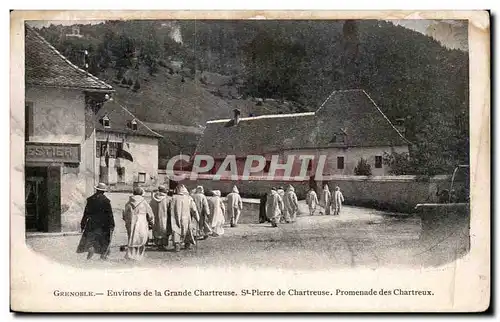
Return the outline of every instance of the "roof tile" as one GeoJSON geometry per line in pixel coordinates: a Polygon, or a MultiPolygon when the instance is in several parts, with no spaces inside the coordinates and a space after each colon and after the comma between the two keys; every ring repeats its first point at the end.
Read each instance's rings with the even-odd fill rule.
{"type": "Polygon", "coordinates": [[[31,27],[26,25],[25,42],[25,78],[26,84],[30,85],[78,89],[93,91],[97,91],[114,92],[112,86],[74,65],[42,37],[31,27]]]}
{"type": "Polygon", "coordinates": [[[404,146],[409,143],[397,130],[364,90],[344,90],[334,91],[316,112],[305,113],[270,115],[255,117],[241,118],[237,126],[232,125],[232,119],[210,121],[206,123],[206,128],[196,150],[196,154],[208,154],[215,158],[222,158],[228,155],[234,155],[242,157],[251,154],[260,154],[295,149],[312,149],[334,147],[404,146]],[[344,142],[334,140],[334,135],[341,135],[346,134],[344,142]]]}

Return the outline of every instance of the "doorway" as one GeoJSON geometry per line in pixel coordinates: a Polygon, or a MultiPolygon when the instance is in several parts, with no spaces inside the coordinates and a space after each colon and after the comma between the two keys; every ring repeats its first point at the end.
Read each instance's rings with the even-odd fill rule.
{"type": "Polygon", "coordinates": [[[25,176],[25,219],[26,231],[47,231],[48,227],[47,212],[48,214],[47,177],[47,167],[26,167],[25,176]]]}

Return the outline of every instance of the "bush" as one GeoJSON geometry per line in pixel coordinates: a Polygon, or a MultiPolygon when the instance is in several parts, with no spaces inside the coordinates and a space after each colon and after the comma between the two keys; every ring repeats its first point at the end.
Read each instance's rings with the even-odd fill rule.
{"type": "Polygon", "coordinates": [[[368,163],[366,159],[362,158],[361,158],[354,170],[356,176],[357,175],[364,176],[368,176],[372,175],[371,171],[371,167],[368,163]]]}
{"type": "Polygon", "coordinates": [[[127,85],[128,84],[130,86],[132,86],[134,83],[132,79],[128,79],[127,85]]]}
{"type": "Polygon", "coordinates": [[[389,167],[389,173],[393,175],[403,175],[414,174],[415,172],[412,167],[411,162],[410,164],[409,154],[404,152],[402,153],[398,153],[394,152],[390,154],[386,152],[383,156],[383,163],[389,167]]]}
{"type": "Polygon", "coordinates": [[[124,77],[121,82],[122,85],[128,85],[128,81],[127,78],[124,77]]]}
{"type": "Polygon", "coordinates": [[[134,92],[135,91],[138,91],[141,87],[139,80],[137,79],[133,87],[134,92]]]}
{"type": "Polygon", "coordinates": [[[124,77],[124,72],[122,68],[120,68],[117,73],[116,77],[119,81],[120,80],[124,77]]]}

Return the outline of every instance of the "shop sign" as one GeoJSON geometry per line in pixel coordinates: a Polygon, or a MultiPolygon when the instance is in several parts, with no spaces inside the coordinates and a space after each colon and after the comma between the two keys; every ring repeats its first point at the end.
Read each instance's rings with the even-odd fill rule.
{"type": "Polygon", "coordinates": [[[32,162],[48,162],[71,163],[80,163],[81,159],[80,144],[51,143],[47,143],[25,142],[25,160],[32,162]]]}

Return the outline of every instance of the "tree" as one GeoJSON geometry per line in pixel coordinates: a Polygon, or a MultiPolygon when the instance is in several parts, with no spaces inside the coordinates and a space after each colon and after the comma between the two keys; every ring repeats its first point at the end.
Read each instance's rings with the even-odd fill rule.
{"type": "Polygon", "coordinates": [[[127,84],[127,85],[132,86],[134,83],[132,79],[130,78],[129,77],[127,84]]]}
{"type": "Polygon", "coordinates": [[[121,82],[122,85],[128,85],[128,81],[127,78],[124,77],[121,82]]]}
{"type": "Polygon", "coordinates": [[[385,152],[383,156],[383,163],[389,167],[389,173],[393,175],[404,175],[415,174],[415,170],[414,170],[410,161],[409,154],[405,152],[401,153],[394,152],[390,153],[385,152]]]}
{"type": "Polygon", "coordinates": [[[368,164],[367,160],[363,158],[361,158],[354,170],[355,175],[364,176],[370,176],[372,175],[371,168],[370,164],[368,164]]]}

